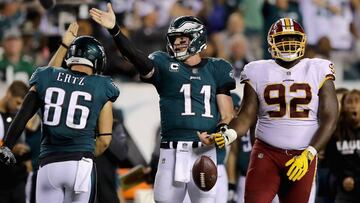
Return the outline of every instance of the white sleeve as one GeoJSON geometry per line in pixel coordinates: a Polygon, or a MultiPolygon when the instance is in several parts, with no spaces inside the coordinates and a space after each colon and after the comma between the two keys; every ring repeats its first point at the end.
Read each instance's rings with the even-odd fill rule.
{"type": "Polygon", "coordinates": [[[256,82],[254,73],[254,69],[252,65],[251,67],[251,64],[247,64],[246,66],[245,64],[243,71],[241,72],[240,79],[240,83],[248,83],[256,92],[256,82]]]}
{"type": "Polygon", "coordinates": [[[326,60],[322,60],[321,63],[317,64],[319,65],[319,79],[320,77],[319,89],[320,89],[326,80],[335,80],[335,73],[334,64],[330,61],[326,60]]]}

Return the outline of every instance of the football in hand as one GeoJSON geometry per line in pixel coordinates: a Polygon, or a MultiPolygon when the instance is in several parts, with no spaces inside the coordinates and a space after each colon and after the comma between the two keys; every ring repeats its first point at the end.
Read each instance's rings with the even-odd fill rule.
{"type": "Polygon", "coordinates": [[[208,191],[212,189],[215,184],[217,180],[217,168],[216,164],[212,161],[210,157],[206,156],[202,155],[204,156],[199,157],[195,162],[192,169],[192,173],[193,179],[195,183],[200,189],[204,191],[208,191]]]}

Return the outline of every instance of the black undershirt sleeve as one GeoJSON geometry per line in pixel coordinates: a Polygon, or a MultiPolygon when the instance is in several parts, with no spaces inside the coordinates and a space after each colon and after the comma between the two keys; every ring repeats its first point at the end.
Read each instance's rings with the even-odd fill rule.
{"type": "Polygon", "coordinates": [[[234,82],[228,82],[230,83],[225,83],[225,84],[218,88],[217,89],[216,94],[224,94],[230,96],[231,96],[231,92],[229,92],[233,89],[235,89],[235,85],[236,86],[234,82]]]}
{"type": "Polygon", "coordinates": [[[20,110],[19,111],[16,115],[13,121],[10,125],[5,137],[4,141],[4,145],[12,149],[21,135],[27,123],[34,114],[36,113],[40,106],[41,102],[37,95],[37,93],[33,91],[29,91],[24,100],[20,110]]]}
{"type": "Polygon", "coordinates": [[[143,52],[136,48],[132,42],[121,32],[119,27],[120,26],[116,25],[112,29],[108,29],[109,33],[112,35],[116,45],[122,54],[128,58],[129,60],[136,68],[139,71],[140,75],[145,76],[151,72],[153,70],[154,66],[153,61],[148,58],[143,52]]]}

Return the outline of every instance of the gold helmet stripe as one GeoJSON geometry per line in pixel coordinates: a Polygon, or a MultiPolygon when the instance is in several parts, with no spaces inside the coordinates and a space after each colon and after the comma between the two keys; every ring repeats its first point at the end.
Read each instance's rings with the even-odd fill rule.
{"type": "Polygon", "coordinates": [[[284,18],[283,21],[283,25],[284,31],[294,31],[294,27],[292,19],[288,18],[284,18]]]}

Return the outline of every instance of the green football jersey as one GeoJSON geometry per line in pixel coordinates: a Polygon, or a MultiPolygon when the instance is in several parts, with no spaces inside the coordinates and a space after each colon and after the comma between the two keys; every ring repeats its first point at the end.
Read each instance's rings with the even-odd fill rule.
{"type": "Polygon", "coordinates": [[[232,76],[232,67],[229,63],[222,59],[208,58],[203,60],[200,64],[195,67],[190,67],[182,62],[170,57],[167,53],[158,51],[151,54],[149,58],[153,60],[155,68],[155,72],[152,81],[160,97],[159,103],[161,116],[162,137],[162,141],[199,141],[197,131],[210,133],[215,131],[217,125],[220,120],[216,98],[216,94],[220,88],[235,89],[235,82],[232,76]]]}
{"type": "Polygon", "coordinates": [[[115,101],[119,95],[119,91],[112,81],[110,77],[95,75],[88,75],[67,69],[48,67],[41,67],[36,70],[30,79],[30,86],[35,86],[38,96],[44,105],[41,106],[42,120],[42,131],[40,159],[50,153],[65,152],[94,152],[95,146],[95,130],[97,125],[98,117],[102,108],[107,101],[115,101]]]}

